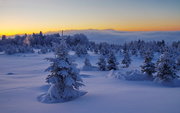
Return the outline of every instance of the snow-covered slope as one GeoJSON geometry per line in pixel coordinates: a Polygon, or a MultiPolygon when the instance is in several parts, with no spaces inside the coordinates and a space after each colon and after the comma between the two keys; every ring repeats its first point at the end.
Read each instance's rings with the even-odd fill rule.
{"type": "MultiPolygon", "coordinates": [[[[82,71],[84,83],[86,86],[81,88],[89,93],[79,98],[72,101],[63,103],[49,104],[41,103],[37,101],[37,97],[44,92],[46,92],[49,86],[45,83],[45,79],[48,73],[43,70],[49,66],[49,62],[45,61],[44,58],[49,57],[53,57],[53,53],[42,55],[36,54],[18,54],[9,56],[7,55],[0,55],[0,113],[64,113],[180,113],[180,107],[179,109],[180,101],[180,88],[169,88],[160,86],[149,81],[124,81],[112,78],[106,76],[110,73],[107,71],[103,72],[99,71],[82,71]]],[[[133,62],[131,69],[137,68],[142,62],[141,58],[140,59],[133,60],[133,62]]],[[[97,56],[92,54],[90,56],[93,66],[97,60],[97,56]]],[[[84,59],[78,58],[76,60],[79,68],[82,68],[82,63],[84,59]]]]}

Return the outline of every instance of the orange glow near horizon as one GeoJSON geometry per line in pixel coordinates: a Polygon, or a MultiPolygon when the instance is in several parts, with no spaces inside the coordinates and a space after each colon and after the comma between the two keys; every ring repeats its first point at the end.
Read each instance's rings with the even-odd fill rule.
{"type": "Polygon", "coordinates": [[[154,28],[152,26],[152,28],[150,27],[146,28],[138,27],[134,27],[128,26],[130,27],[118,28],[62,28],[56,29],[58,28],[54,29],[39,29],[23,30],[9,30],[5,31],[1,30],[0,35],[0,36],[4,35],[8,36],[17,35],[25,34],[26,32],[26,34],[39,33],[41,30],[43,33],[52,32],[56,32],[62,30],[90,30],[88,29],[103,30],[110,29],[120,31],[133,31],[131,32],[136,31],[180,31],[180,27],[179,26],[175,27],[160,27],[156,28],[158,27],[154,28]]]}

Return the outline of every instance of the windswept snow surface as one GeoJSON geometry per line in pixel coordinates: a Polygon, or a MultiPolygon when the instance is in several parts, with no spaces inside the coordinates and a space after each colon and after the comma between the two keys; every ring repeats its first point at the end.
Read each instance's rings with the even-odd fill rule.
{"type": "MultiPolygon", "coordinates": [[[[0,113],[180,113],[180,88],[177,87],[175,88],[164,87],[153,83],[149,81],[125,81],[116,79],[111,77],[106,76],[111,72],[107,71],[104,72],[100,71],[81,71],[85,86],[80,89],[84,90],[89,92],[85,95],[72,101],[67,102],[63,103],[49,104],[42,103],[37,100],[38,96],[47,91],[49,84],[45,83],[45,79],[49,73],[43,71],[49,66],[49,62],[45,61],[44,58],[49,57],[53,57],[53,53],[38,55],[40,54],[23,54],[9,55],[0,55],[0,113]]],[[[76,59],[79,68],[81,68],[82,63],[85,59],[77,58],[76,59]]],[[[129,68],[136,68],[136,65],[140,62],[138,58],[137,60],[132,62],[134,64],[129,68]]],[[[93,62],[96,61],[97,55],[91,55],[90,58],[93,62]]]]}

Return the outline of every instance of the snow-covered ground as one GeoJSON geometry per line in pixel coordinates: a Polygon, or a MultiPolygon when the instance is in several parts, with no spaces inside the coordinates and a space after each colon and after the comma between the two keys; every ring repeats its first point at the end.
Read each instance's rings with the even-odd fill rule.
{"type": "MultiPolygon", "coordinates": [[[[37,101],[37,97],[48,90],[48,83],[45,83],[45,79],[49,73],[43,71],[50,65],[48,61],[44,60],[44,58],[49,57],[53,57],[52,53],[45,54],[41,54],[33,53],[35,54],[30,54],[0,55],[0,113],[180,113],[180,88],[177,87],[173,88],[161,86],[150,81],[126,81],[113,78],[108,76],[110,72],[108,71],[82,71],[84,83],[87,86],[80,88],[85,91],[89,92],[85,95],[72,101],[66,102],[65,103],[47,104],[37,101]]],[[[129,69],[138,69],[140,64],[142,63],[142,59],[138,58],[134,58],[132,64],[129,69]]],[[[94,65],[97,61],[98,56],[91,54],[89,57],[92,64],[94,65]]],[[[84,62],[84,58],[79,58],[75,57],[78,65],[78,68],[82,68],[82,63],[84,62]]],[[[118,57],[118,62],[122,58],[118,57]]]]}

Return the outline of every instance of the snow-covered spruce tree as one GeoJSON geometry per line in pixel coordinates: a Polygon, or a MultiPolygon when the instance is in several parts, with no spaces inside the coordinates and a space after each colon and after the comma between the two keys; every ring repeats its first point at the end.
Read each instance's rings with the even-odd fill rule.
{"type": "Polygon", "coordinates": [[[88,54],[87,51],[86,47],[83,45],[77,45],[75,51],[76,55],[79,57],[80,57],[84,56],[88,54]]]}
{"type": "Polygon", "coordinates": [[[73,98],[75,98],[83,94],[79,91],[79,87],[82,86],[83,86],[82,81],[82,80],[79,75],[79,71],[71,61],[68,55],[68,52],[66,44],[64,40],[63,39],[59,45],[55,45],[55,58],[47,58],[48,61],[52,62],[50,67],[47,68],[46,71],[50,71],[51,73],[47,78],[47,82],[51,85],[45,97],[42,101],[49,102],[59,102],[71,100],[73,98]]]}
{"type": "Polygon", "coordinates": [[[176,60],[176,69],[179,70],[180,70],[180,56],[178,56],[176,60]]]}
{"type": "Polygon", "coordinates": [[[15,47],[17,48],[17,53],[34,53],[34,51],[32,47],[24,45],[25,46],[19,46],[15,47]]]}
{"type": "Polygon", "coordinates": [[[107,69],[110,70],[118,70],[118,65],[119,63],[117,61],[115,56],[113,52],[110,52],[110,53],[107,60],[108,66],[107,64],[107,69]]]}
{"type": "Polygon", "coordinates": [[[152,78],[153,76],[152,75],[155,71],[155,65],[156,64],[152,63],[152,56],[150,51],[147,51],[144,56],[144,62],[142,66],[141,64],[141,70],[142,72],[147,74],[148,76],[152,78]]]}
{"type": "Polygon", "coordinates": [[[8,44],[5,48],[5,50],[4,50],[6,54],[11,55],[17,53],[17,47],[14,45],[12,45],[8,44]]]}
{"type": "Polygon", "coordinates": [[[108,43],[102,42],[104,43],[100,43],[99,46],[99,50],[100,54],[105,55],[103,56],[107,56],[109,54],[110,50],[110,45],[108,43]]]}
{"type": "Polygon", "coordinates": [[[82,70],[87,71],[91,71],[96,69],[96,67],[91,65],[90,61],[88,57],[86,57],[84,61],[84,66],[83,64],[82,70]]]}
{"type": "Polygon", "coordinates": [[[6,35],[2,35],[2,40],[6,40],[6,38],[7,40],[6,35]]]}
{"type": "Polygon", "coordinates": [[[131,54],[135,56],[138,56],[137,52],[138,52],[136,48],[134,46],[131,51],[131,54]]]}
{"type": "Polygon", "coordinates": [[[124,65],[121,67],[125,68],[129,67],[130,63],[131,65],[131,60],[129,54],[130,53],[126,50],[124,50],[123,53],[124,53],[124,57],[121,63],[124,65]]]}
{"type": "Polygon", "coordinates": [[[99,51],[97,45],[94,47],[94,53],[97,54],[98,54],[99,51]]]}
{"type": "Polygon", "coordinates": [[[48,48],[44,46],[45,47],[41,47],[41,49],[37,52],[40,54],[44,54],[48,53],[48,48]]]}
{"type": "Polygon", "coordinates": [[[170,82],[176,78],[177,78],[177,76],[175,72],[175,70],[173,66],[174,66],[173,62],[173,58],[172,60],[168,52],[166,51],[160,56],[160,60],[159,58],[156,69],[157,70],[157,74],[155,80],[155,81],[166,82],[170,82]]]}
{"type": "Polygon", "coordinates": [[[108,70],[107,69],[107,66],[105,58],[103,55],[101,55],[98,60],[99,60],[97,63],[99,70],[104,71],[108,70]]]}
{"type": "Polygon", "coordinates": [[[86,57],[84,62],[84,66],[92,67],[90,66],[92,66],[89,59],[86,57]]]}

